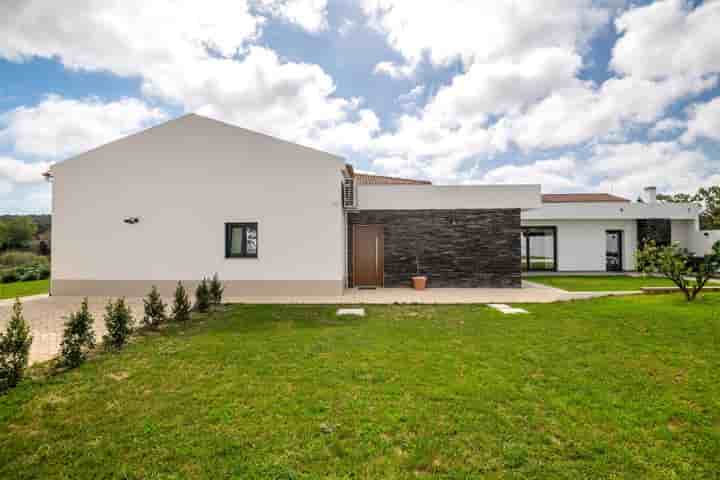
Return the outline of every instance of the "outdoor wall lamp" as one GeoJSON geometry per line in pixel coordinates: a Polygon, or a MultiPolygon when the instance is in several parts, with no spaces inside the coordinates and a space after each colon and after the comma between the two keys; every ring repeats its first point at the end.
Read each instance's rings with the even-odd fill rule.
{"type": "Polygon", "coordinates": [[[132,225],[139,223],[140,220],[139,217],[128,217],[123,220],[125,224],[126,223],[132,225]]]}

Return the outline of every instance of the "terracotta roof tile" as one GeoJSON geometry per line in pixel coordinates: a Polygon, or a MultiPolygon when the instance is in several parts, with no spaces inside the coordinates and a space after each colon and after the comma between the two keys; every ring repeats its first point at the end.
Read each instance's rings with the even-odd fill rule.
{"type": "Polygon", "coordinates": [[[432,185],[431,181],[418,180],[376,175],[361,174],[355,173],[354,177],[358,185],[432,185]]]}
{"type": "Polygon", "coordinates": [[[610,202],[623,202],[627,203],[631,201],[622,197],[604,193],[573,193],[569,194],[542,194],[542,203],[579,203],[610,202]]]}

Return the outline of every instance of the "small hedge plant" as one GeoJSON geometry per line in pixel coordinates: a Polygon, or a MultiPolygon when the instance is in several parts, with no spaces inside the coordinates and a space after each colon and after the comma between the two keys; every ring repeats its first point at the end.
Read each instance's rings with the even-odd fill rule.
{"type": "Polygon", "coordinates": [[[224,291],[224,286],[220,281],[217,273],[215,273],[212,278],[209,285],[210,300],[213,305],[218,306],[222,303],[222,299],[224,291]]]}
{"type": "Polygon", "coordinates": [[[133,315],[124,298],[121,298],[116,301],[109,300],[106,309],[104,319],[107,331],[103,338],[104,346],[108,349],[120,350],[126,345],[133,331],[134,323],[133,315]]]}
{"type": "Polygon", "coordinates": [[[146,327],[155,329],[161,324],[165,322],[167,318],[166,311],[166,306],[159,293],[156,286],[153,286],[147,297],[143,300],[144,306],[144,313],[143,322],[146,327]]]}
{"type": "Polygon", "coordinates": [[[204,313],[209,311],[211,304],[211,296],[209,287],[207,279],[203,278],[201,282],[198,285],[196,289],[195,309],[199,312],[204,313]]]}
{"type": "Polygon", "coordinates": [[[32,338],[29,327],[24,319],[20,300],[16,299],[10,320],[5,333],[0,333],[0,393],[16,386],[22,378],[27,367],[29,359],[29,352],[32,342],[32,338]]]}
{"type": "Polygon", "coordinates": [[[70,368],[74,368],[80,365],[86,360],[88,352],[95,346],[94,319],[88,308],[88,299],[84,298],[79,311],[70,314],[65,324],[61,346],[61,364],[66,367],[70,368]]]}
{"type": "Polygon", "coordinates": [[[187,292],[182,284],[179,280],[174,295],[174,299],[172,307],[172,316],[173,320],[184,323],[190,320],[191,304],[187,292]]]}

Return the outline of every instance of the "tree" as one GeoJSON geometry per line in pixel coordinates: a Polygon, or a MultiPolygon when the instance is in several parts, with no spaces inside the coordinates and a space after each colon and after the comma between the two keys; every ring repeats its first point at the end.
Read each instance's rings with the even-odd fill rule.
{"type": "Polygon", "coordinates": [[[187,293],[182,283],[179,281],[174,294],[174,301],[172,307],[172,316],[175,321],[186,322],[190,320],[191,304],[187,293]]]}
{"type": "Polygon", "coordinates": [[[676,203],[697,203],[701,204],[703,209],[700,215],[700,224],[702,229],[720,229],[720,184],[705,188],[700,188],[696,194],[658,194],[656,199],[664,201],[676,203]]]}
{"type": "Polygon", "coordinates": [[[7,327],[5,334],[0,333],[0,392],[16,386],[22,378],[29,361],[29,352],[33,339],[30,333],[30,329],[23,317],[22,309],[22,305],[19,299],[16,299],[10,321],[7,327]]]}
{"type": "Polygon", "coordinates": [[[720,270],[720,240],[712,246],[712,252],[701,259],[690,257],[686,250],[681,249],[677,243],[662,247],[658,247],[654,241],[647,241],[637,253],[636,260],[638,269],[644,273],[660,273],[675,283],[684,294],[688,301],[693,301],[705,286],[708,280],[720,270]]]}
{"type": "Polygon", "coordinates": [[[88,308],[88,299],[84,298],[79,311],[71,313],[65,324],[61,346],[61,350],[62,364],[70,368],[75,368],[84,362],[87,356],[87,352],[95,347],[95,335],[93,327],[94,319],[88,308]]]}
{"type": "Polygon", "coordinates": [[[195,309],[203,313],[208,312],[210,307],[211,302],[210,293],[207,280],[204,277],[196,289],[196,298],[195,309]]]}
{"type": "Polygon", "coordinates": [[[220,281],[217,273],[215,273],[212,278],[209,285],[210,297],[212,304],[216,305],[220,305],[222,303],[222,299],[224,288],[220,281]]]}
{"type": "Polygon", "coordinates": [[[131,310],[127,305],[123,297],[114,302],[110,299],[107,304],[104,319],[107,331],[106,335],[104,335],[103,340],[105,347],[118,350],[124,347],[133,331],[134,319],[131,310]]]}
{"type": "Polygon", "coordinates": [[[156,328],[166,320],[166,306],[163,302],[156,286],[153,285],[151,291],[143,301],[144,303],[144,315],[143,322],[147,327],[156,328]]]}
{"type": "Polygon", "coordinates": [[[6,248],[24,248],[28,246],[37,230],[37,226],[30,217],[24,216],[14,216],[8,217],[4,220],[5,239],[4,243],[6,248]]]}

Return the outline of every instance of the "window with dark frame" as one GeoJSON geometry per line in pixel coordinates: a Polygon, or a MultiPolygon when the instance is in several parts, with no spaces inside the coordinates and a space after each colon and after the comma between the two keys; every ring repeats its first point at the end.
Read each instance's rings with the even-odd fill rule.
{"type": "Polygon", "coordinates": [[[225,223],[225,242],[226,250],[225,254],[226,258],[258,258],[258,223],[225,223]]]}
{"type": "Polygon", "coordinates": [[[553,226],[550,227],[523,227],[521,235],[521,257],[522,263],[521,267],[523,271],[557,271],[557,228],[553,226]]]}

